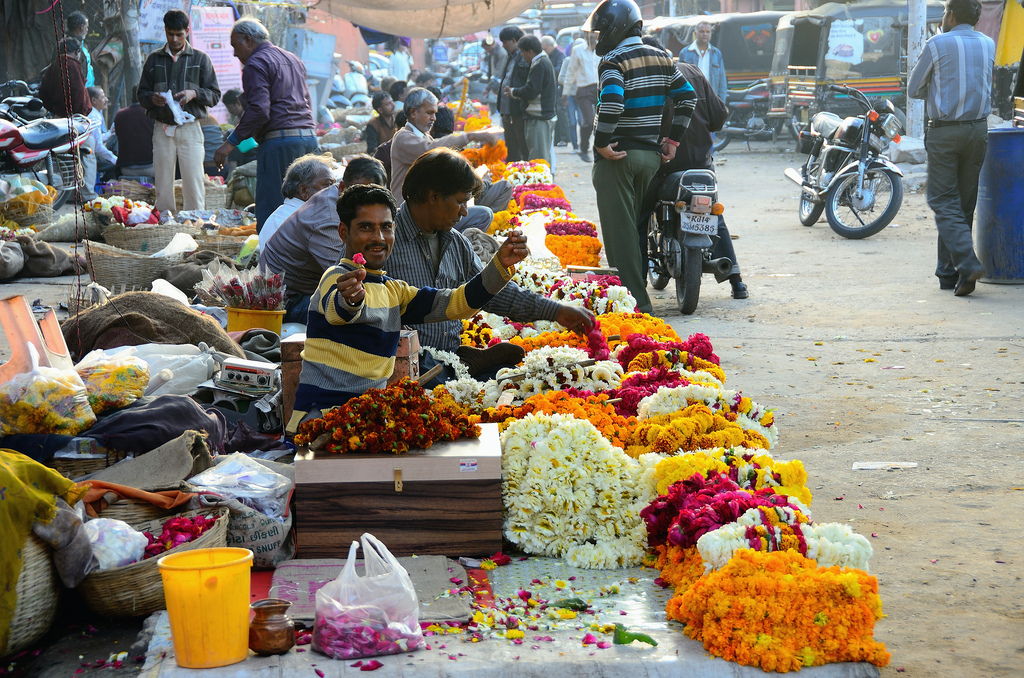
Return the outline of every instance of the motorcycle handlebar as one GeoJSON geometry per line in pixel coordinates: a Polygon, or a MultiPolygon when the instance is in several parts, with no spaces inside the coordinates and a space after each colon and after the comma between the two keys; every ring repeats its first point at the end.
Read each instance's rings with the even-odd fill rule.
{"type": "Polygon", "coordinates": [[[846,93],[850,89],[846,86],[842,85],[831,84],[829,88],[831,92],[842,93],[846,93]]]}

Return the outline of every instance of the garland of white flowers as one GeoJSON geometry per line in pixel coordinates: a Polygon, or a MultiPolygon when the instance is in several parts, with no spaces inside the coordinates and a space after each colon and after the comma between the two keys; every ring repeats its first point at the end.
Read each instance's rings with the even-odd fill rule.
{"type": "Polygon", "coordinates": [[[453,369],[456,379],[466,379],[470,378],[468,366],[454,353],[429,346],[422,346],[420,350],[428,353],[439,363],[445,364],[453,369]]]}
{"type": "Polygon", "coordinates": [[[573,566],[588,568],[615,568],[637,565],[646,553],[646,530],[639,514],[654,496],[653,469],[659,459],[657,454],[645,455],[638,460],[630,459],[621,449],[613,447],[590,422],[567,415],[532,414],[510,424],[502,436],[503,461],[504,533],[509,541],[530,553],[563,558],[573,566]]]}
{"type": "Polygon", "coordinates": [[[705,573],[709,573],[726,565],[738,549],[751,548],[746,534],[748,527],[765,527],[777,541],[782,537],[781,528],[765,523],[762,519],[761,510],[775,511],[781,521],[800,533],[807,544],[806,557],[816,561],[819,567],[840,566],[868,570],[868,564],[874,550],[866,538],[852,531],[849,525],[838,523],[814,524],[797,522],[793,509],[786,507],[756,507],[747,510],[739,519],[701,536],[697,542],[697,547],[705,566],[705,573]]]}

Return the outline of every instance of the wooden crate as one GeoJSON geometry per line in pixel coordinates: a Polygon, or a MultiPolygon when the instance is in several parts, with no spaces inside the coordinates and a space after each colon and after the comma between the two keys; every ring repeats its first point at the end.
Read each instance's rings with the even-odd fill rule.
{"type": "Polygon", "coordinates": [[[367,531],[383,541],[395,555],[433,555],[486,557],[502,549],[501,451],[497,424],[483,424],[481,437],[434,445],[430,450],[413,450],[403,455],[337,454],[302,452],[295,457],[296,488],[295,494],[298,558],[345,558],[350,544],[367,531]]]}

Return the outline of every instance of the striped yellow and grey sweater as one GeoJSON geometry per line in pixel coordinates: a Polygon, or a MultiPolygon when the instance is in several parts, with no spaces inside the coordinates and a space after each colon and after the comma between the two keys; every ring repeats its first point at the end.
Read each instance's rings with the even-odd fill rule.
{"type": "Polygon", "coordinates": [[[462,286],[454,289],[414,288],[404,281],[386,277],[385,272],[368,269],[363,284],[365,294],[361,305],[350,307],[336,289],[337,278],[357,267],[350,259],[345,259],[325,272],[310,302],[307,323],[307,336],[302,356],[303,360],[293,413],[288,425],[289,432],[294,432],[306,413],[313,410],[324,410],[340,405],[372,388],[383,388],[393,372],[401,327],[405,325],[469,318],[501,291],[513,274],[512,269],[504,269],[495,257],[479,274],[462,286]]]}
{"type": "Polygon", "coordinates": [[[670,139],[679,142],[689,124],[696,100],[694,89],[677,70],[672,60],[665,52],[644,44],[638,37],[631,37],[624,40],[602,58],[598,68],[600,93],[594,147],[604,147],[617,142],[616,150],[621,151],[633,149],[660,150],[659,137],[662,114],[667,98],[675,101],[670,139]]]}

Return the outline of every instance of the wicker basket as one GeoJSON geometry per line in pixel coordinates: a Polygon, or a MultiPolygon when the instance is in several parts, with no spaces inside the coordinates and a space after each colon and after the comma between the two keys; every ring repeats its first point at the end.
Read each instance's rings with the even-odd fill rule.
{"type": "Polygon", "coordinates": [[[118,224],[111,226],[104,231],[103,235],[108,244],[127,251],[149,254],[157,252],[167,246],[177,233],[186,233],[193,236],[199,235],[200,230],[197,226],[169,222],[165,224],[139,225],[128,227],[118,224]]]}
{"type": "MultiPolygon", "coordinates": [[[[166,607],[162,580],[158,565],[158,556],[122,567],[93,572],[77,587],[88,605],[95,613],[110,617],[144,617],[166,607]]],[[[216,518],[216,524],[196,540],[181,545],[160,556],[194,549],[224,547],[227,541],[228,510],[222,507],[214,510],[189,511],[179,515],[190,517],[201,514],[216,518]]],[[[156,519],[134,526],[138,530],[159,534],[166,519],[156,519]]]]}
{"type": "Polygon", "coordinates": [[[45,203],[35,204],[33,213],[29,215],[27,204],[20,202],[10,201],[4,204],[2,211],[3,217],[23,227],[30,227],[40,230],[52,223],[54,211],[51,204],[45,203]]]}
{"type": "Polygon", "coordinates": [[[16,584],[17,605],[10,623],[10,631],[6,648],[0,645],[0,657],[15,653],[28,647],[39,640],[47,633],[55,616],[60,588],[52,560],[50,547],[31,533],[27,538],[23,550],[23,565],[16,584]]]}
{"type": "MultiPolygon", "coordinates": [[[[204,182],[205,190],[204,210],[213,211],[226,207],[229,193],[227,187],[219,182],[206,178],[204,182]]],[[[181,179],[174,182],[175,202],[175,211],[182,211],[184,208],[181,179]]]]}
{"type": "Polygon", "coordinates": [[[182,262],[183,256],[153,258],[107,245],[86,240],[90,274],[93,281],[109,289],[119,285],[131,287],[136,286],[144,290],[149,290],[154,279],[170,266],[176,265],[182,262]]]}
{"type": "Polygon", "coordinates": [[[134,527],[153,521],[166,521],[169,517],[181,512],[182,507],[167,509],[155,506],[147,502],[123,499],[109,505],[99,513],[99,517],[120,520],[134,527]]]}
{"type": "Polygon", "coordinates": [[[246,239],[246,236],[227,236],[216,234],[210,235],[201,235],[196,238],[200,250],[209,250],[228,257],[234,257],[238,255],[246,239]]]}
{"type": "Polygon", "coordinates": [[[155,188],[132,180],[122,179],[109,182],[101,193],[102,197],[118,196],[122,196],[134,201],[143,201],[152,205],[155,201],[155,188]]]}
{"type": "Polygon", "coordinates": [[[73,480],[86,475],[105,469],[109,465],[108,458],[90,458],[84,459],[62,458],[52,457],[43,464],[53,469],[65,477],[73,480]]]}

